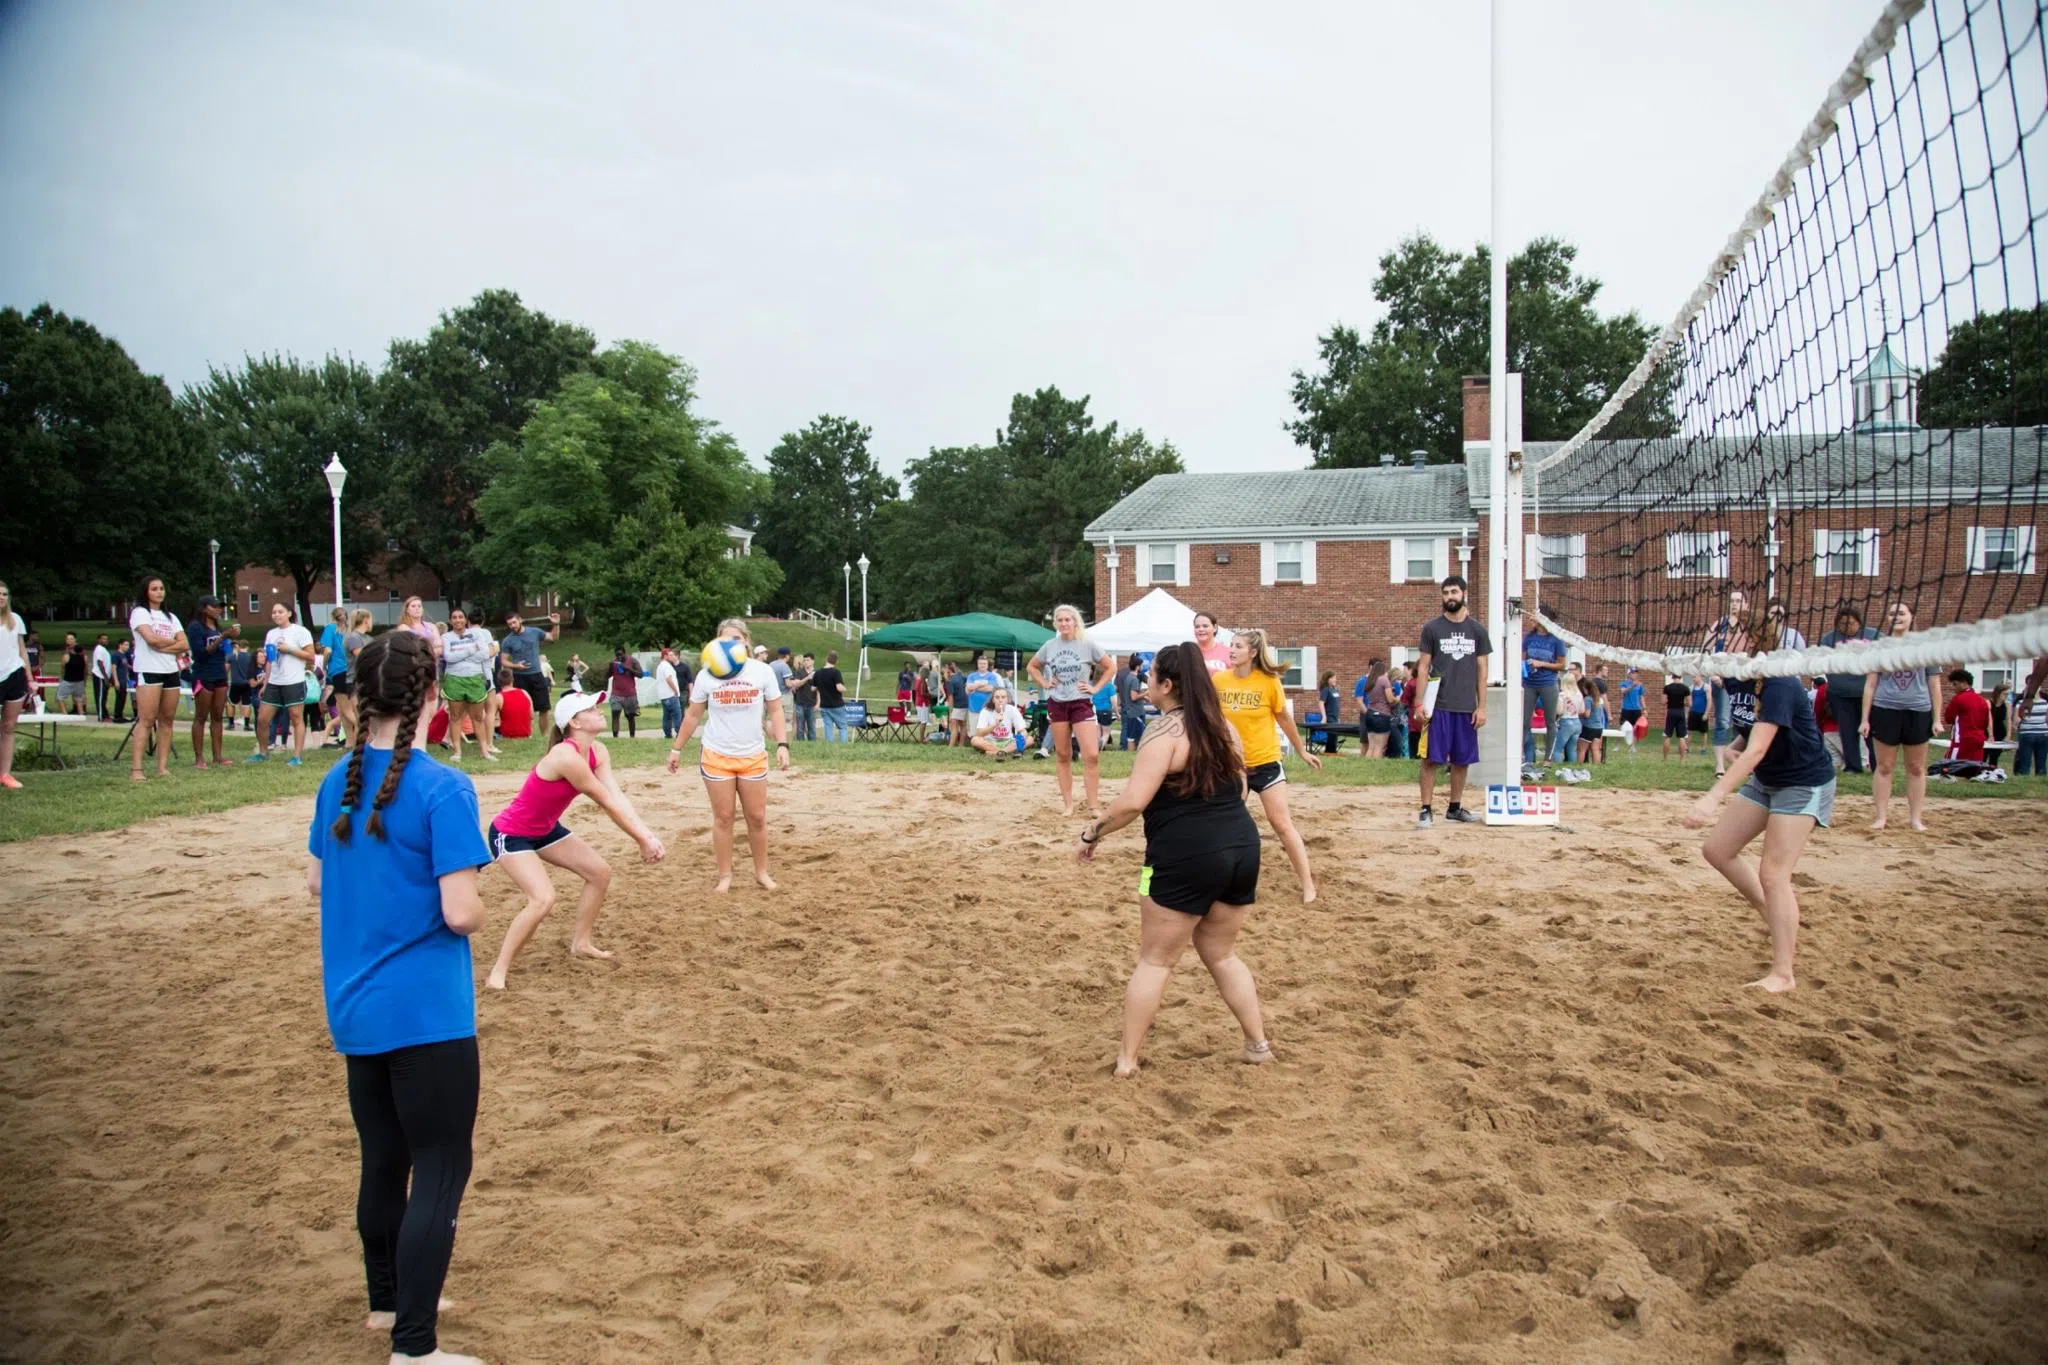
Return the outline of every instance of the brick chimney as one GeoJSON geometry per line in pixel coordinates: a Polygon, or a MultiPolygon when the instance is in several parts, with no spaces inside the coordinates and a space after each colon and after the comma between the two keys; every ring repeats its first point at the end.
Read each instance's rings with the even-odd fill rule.
{"type": "Polygon", "coordinates": [[[1481,375],[1462,377],[1463,422],[1463,440],[1468,443],[1490,441],[1490,377],[1481,375]]]}

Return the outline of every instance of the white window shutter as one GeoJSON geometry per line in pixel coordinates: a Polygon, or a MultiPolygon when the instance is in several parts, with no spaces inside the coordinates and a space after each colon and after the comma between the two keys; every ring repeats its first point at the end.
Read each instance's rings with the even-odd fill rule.
{"type": "Polygon", "coordinates": [[[1716,576],[1725,580],[1731,576],[1731,541],[1729,532],[1717,532],[1715,536],[1714,547],[1716,576]]]}
{"type": "Polygon", "coordinates": [[[1814,576],[1819,579],[1830,575],[1830,532],[1824,528],[1814,531],[1814,576]]]}
{"type": "Polygon", "coordinates": [[[1868,577],[1877,577],[1880,573],[1880,531],[1876,528],[1866,528],[1862,531],[1863,549],[1862,573],[1868,577]]]}
{"type": "Polygon", "coordinates": [[[1543,578],[1543,557],[1541,535],[1531,534],[1524,538],[1525,554],[1524,579],[1532,581],[1543,578]]]}
{"type": "Polygon", "coordinates": [[[1969,527],[1966,533],[1967,572],[1980,573],[1984,571],[1984,544],[1983,527],[1969,527]]]}
{"type": "Polygon", "coordinates": [[[1570,578],[1581,579],[1587,576],[1587,563],[1586,536],[1582,533],[1571,535],[1570,542],[1569,558],[1570,578]]]}
{"type": "Polygon", "coordinates": [[[2035,572],[2035,547],[2036,527],[2024,527],[2019,530],[2016,560],[2018,573],[2031,574],[2035,572]]]}
{"type": "Polygon", "coordinates": [[[1190,582],[1190,544],[1183,542],[1175,545],[1175,581],[1177,586],[1188,587],[1190,582]]]}
{"type": "Polygon", "coordinates": [[[1302,686],[1313,692],[1317,687],[1320,676],[1316,646],[1303,646],[1301,653],[1302,686]]]}
{"type": "Polygon", "coordinates": [[[1396,584],[1406,582],[1406,538],[1397,538],[1387,542],[1390,564],[1390,582],[1396,584]]]}
{"type": "Polygon", "coordinates": [[[1261,586],[1272,586],[1276,580],[1276,558],[1274,541],[1263,541],[1259,543],[1260,561],[1259,582],[1261,586]]]}
{"type": "Polygon", "coordinates": [[[1668,533],[1664,536],[1667,566],[1667,577],[1675,579],[1684,576],[1683,533],[1668,533]]]}
{"type": "Polygon", "coordinates": [[[1317,560],[1316,553],[1317,547],[1315,541],[1302,541],[1301,546],[1301,582],[1305,585],[1314,585],[1317,581],[1317,560]]]}
{"type": "Polygon", "coordinates": [[[1451,555],[1449,538],[1440,536],[1434,543],[1434,557],[1435,578],[1439,582],[1451,573],[1450,561],[1451,555]]]}
{"type": "Polygon", "coordinates": [[[1138,544],[1130,547],[1130,552],[1135,556],[1134,565],[1134,585],[1139,588],[1149,587],[1151,583],[1151,547],[1147,544],[1138,544]]]}

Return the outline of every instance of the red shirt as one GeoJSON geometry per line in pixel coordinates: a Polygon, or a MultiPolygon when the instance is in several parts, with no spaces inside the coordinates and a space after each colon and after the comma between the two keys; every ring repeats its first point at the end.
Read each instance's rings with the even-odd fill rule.
{"type": "Polygon", "coordinates": [[[1949,756],[1981,762],[1985,756],[1985,744],[1989,734],[1990,708],[1987,698],[1968,687],[1963,687],[1956,692],[1944,708],[1943,724],[1957,728],[1957,744],[1949,756]]]}

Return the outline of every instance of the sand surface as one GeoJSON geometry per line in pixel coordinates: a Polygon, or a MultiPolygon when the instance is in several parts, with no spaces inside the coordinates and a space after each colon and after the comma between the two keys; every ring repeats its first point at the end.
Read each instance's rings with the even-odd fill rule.
{"type": "MultiPolygon", "coordinates": [[[[1308,909],[1270,839],[1262,897],[1241,949],[1260,980],[1279,1062],[1242,1067],[1234,1027],[1192,954],[1174,980],[1140,1080],[1109,1080],[1123,982],[1134,952],[1137,837],[1113,837],[1098,868],[1078,869],[1042,767],[990,775],[801,775],[772,786],[771,834],[782,891],[712,899],[702,790],[682,779],[627,775],[673,855],[651,870],[589,809],[570,818],[621,870],[599,938],[621,954],[616,968],[569,959],[565,911],[546,924],[505,994],[481,1000],[485,1095],[450,1291],[471,1306],[443,1323],[443,1344],[500,1362],[1817,1361],[2040,1361],[2048,1333],[2048,822],[2037,802],[1936,802],[1932,835],[1866,833],[1867,801],[1849,798],[1803,864],[1802,989],[1780,1000],[1739,989],[1766,965],[1762,928],[1698,859],[1679,795],[1569,793],[1570,831],[1415,830],[1406,789],[1296,789],[1296,809],[1323,875],[1324,901],[1308,909]]],[[[362,1330],[353,1133],[320,1005],[316,918],[300,883],[307,801],[0,848],[0,1359],[40,1362],[382,1362],[383,1342],[362,1330]]],[[[489,873],[478,980],[517,904],[506,877],[489,873]]],[[[518,780],[483,779],[487,815],[518,780]]]]}

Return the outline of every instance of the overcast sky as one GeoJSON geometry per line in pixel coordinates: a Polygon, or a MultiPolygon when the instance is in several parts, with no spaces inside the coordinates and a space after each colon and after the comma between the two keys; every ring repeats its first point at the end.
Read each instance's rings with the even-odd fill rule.
{"type": "MultiPolygon", "coordinates": [[[[1488,6],[1480,0],[1304,4],[589,3],[121,4],[81,0],[0,0],[0,304],[52,303],[97,325],[177,388],[251,352],[349,353],[377,365],[393,335],[421,336],[440,312],[498,285],[607,339],[642,338],[685,356],[701,373],[702,410],[731,429],[758,465],[781,434],[826,411],[865,421],[890,472],[931,447],[990,440],[1016,391],[1048,385],[1093,397],[1092,412],[1173,442],[1196,471],[1298,468],[1308,457],[1285,436],[1290,370],[1314,365],[1316,336],[1337,319],[1369,327],[1376,258],[1416,230],[1464,248],[1488,234],[1488,6]]],[[[1795,138],[1877,13],[1874,0],[1510,0],[1504,226],[1511,244],[1545,232],[1576,242],[1608,305],[1667,322],[1795,138]]]]}

